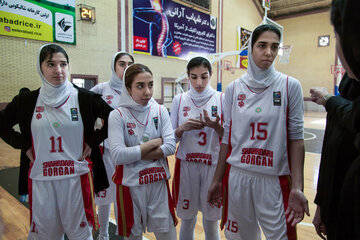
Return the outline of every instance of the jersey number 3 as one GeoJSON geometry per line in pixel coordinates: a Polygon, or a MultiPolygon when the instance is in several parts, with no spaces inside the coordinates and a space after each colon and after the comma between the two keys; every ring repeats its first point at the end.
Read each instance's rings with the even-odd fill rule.
{"type": "Polygon", "coordinates": [[[206,145],[207,141],[206,136],[206,132],[199,132],[199,136],[201,139],[201,141],[198,141],[198,144],[202,146],[206,145]]]}

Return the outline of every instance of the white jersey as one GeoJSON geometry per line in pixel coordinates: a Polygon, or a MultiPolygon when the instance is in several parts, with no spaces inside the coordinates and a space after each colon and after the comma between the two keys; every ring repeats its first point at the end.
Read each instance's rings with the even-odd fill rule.
{"type": "Polygon", "coordinates": [[[287,138],[287,120],[289,96],[288,95],[288,78],[284,74],[281,80],[275,82],[263,91],[259,93],[252,92],[245,83],[239,79],[234,81],[231,112],[230,140],[229,143],[231,153],[227,160],[228,163],[232,165],[248,171],[271,175],[286,175],[290,174],[287,149],[288,145],[287,138]]]}
{"type": "MultiPolygon", "coordinates": [[[[210,166],[215,165],[216,166],[220,149],[220,141],[221,139],[214,129],[207,127],[202,128],[204,129],[187,131],[183,133],[179,146],[176,153],[176,158],[190,162],[202,163],[210,166]]],[[[178,126],[179,126],[186,122],[189,118],[196,119],[200,119],[200,114],[203,114],[203,110],[207,111],[211,120],[216,120],[216,114],[222,117],[222,92],[217,92],[204,104],[197,107],[187,92],[180,96],[178,111],[178,126]]]]}
{"type": "MultiPolygon", "coordinates": [[[[129,108],[120,107],[114,110],[116,112],[121,115],[121,121],[123,122],[124,130],[124,142],[127,147],[137,146],[152,139],[162,137],[162,117],[166,117],[161,115],[161,108],[166,108],[158,104],[153,104],[150,108],[149,112],[144,123],[139,122],[133,115],[129,108]]],[[[135,161],[131,163],[122,165],[117,165],[115,174],[113,178],[114,182],[125,186],[139,186],[165,180],[170,178],[170,174],[166,158],[162,158],[154,161],[152,160],[143,160],[135,161]]]]}
{"type": "Polygon", "coordinates": [[[83,124],[80,112],[78,100],[78,90],[74,89],[64,104],[56,108],[50,107],[45,105],[40,98],[38,98],[31,123],[31,128],[33,143],[35,161],[31,169],[30,178],[36,180],[57,180],[81,175],[90,171],[86,160],[82,161],[77,161],[82,155],[84,143],[84,135],[83,124]]]}
{"type": "MultiPolygon", "coordinates": [[[[119,103],[121,92],[118,91],[110,87],[110,86],[109,82],[104,82],[96,85],[92,88],[89,90],[99,94],[101,94],[104,101],[113,108],[115,109],[116,108],[119,106],[119,103]]],[[[109,148],[108,139],[105,139],[104,142],[103,146],[106,148],[109,148]]]]}

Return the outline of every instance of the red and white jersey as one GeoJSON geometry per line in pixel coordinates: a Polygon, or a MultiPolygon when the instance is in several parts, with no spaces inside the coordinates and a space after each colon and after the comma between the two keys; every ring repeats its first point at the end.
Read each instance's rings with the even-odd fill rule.
{"type": "Polygon", "coordinates": [[[113,108],[117,108],[119,105],[120,94],[122,93],[110,87],[109,82],[104,82],[98,84],[92,88],[90,90],[98,94],[101,94],[104,101],[113,108]]]}
{"type": "MultiPolygon", "coordinates": [[[[110,86],[109,82],[104,82],[96,85],[92,88],[89,90],[99,94],[101,94],[104,101],[113,108],[115,109],[116,108],[119,106],[119,103],[121,92],[118,91],[110,87],[110,86]]],[[[106,148],[109,148],[108,139],[106,139],[102,142],[104,142],[103,146],[106,148]]]]}
{"type": "Polygon", "coordinates": [[[31,169],[30,178],[36,180],[57,180],[81,175],[90,171],[86,160],[82,161],[77,161],[82,155],[84,143],[84,135],[83,124],[80,112],[78,100],[78,92],[75,88],[64,104],[56,108],[50,107],[45,105],[40,98],[38,98],[31,123],[31,131],[32,133],[35,161],[31,169]]]}
{"type": "Polygon", "coordinates": [[[259,93],[252,92],[245,83],[239,79],[234,81],[231,112],[230,140],[228,144],[230,145],[230,155],[226,161],[232,165],[248,171],[271,175],[286,175],[290,174],[287,149],[287,115],[289,98],[288,93],[288,77],[284,75],[280,80],[275,82],[263,91],[259,93]]]}
{"type": "MultiPolygon", "coordinates": [[[[161,108],[166,108],[158,104],[153,104],[150,108],[149,112],[144,122],[140,122],[133,114],[129,108],[124,107],[120,107],[113,111],[118,112],[121,116],[121,121],[123,122],[124,132],[124,142],[127,147],[138,146],[152,139],[163,137],[162,132],[163,130],[161,108]]],[[[120,184],[126,186],[139,186],[165,180],[170,178],[170,172],[166,158],[162,158],[157,160],[140,160],[125,164],[116,166],[116,171],[113,177],[113,181],[117,184],[120,184]]],[[[172,135],[172,128],[170,133],[172,135]]],[[[170,122],[169,125],[171,127],[170,122]]]]}
{"type": "MultiPolygon", "coordinates": [[[[187,161],[201,163],[211,166],[212,165],[216,166],[220,149],[220,141],[221,139],[214,129],[205,126],[203,129],[197,130],[193,130],[184,132],[181,138],[179,146],[176,153],[176,158],[187,161]]],[[[200,106],[195,105],[195,104],[188,93],[183,93],[180,97],[178,112],[178,127],[184,123],[189,119],[200,119],[200,114],[204,115],[202,110],[206,110],[211,120],[216,120],[216,114],[222,118],[222,92],[216,92],[206,103],[200,106]]]]}

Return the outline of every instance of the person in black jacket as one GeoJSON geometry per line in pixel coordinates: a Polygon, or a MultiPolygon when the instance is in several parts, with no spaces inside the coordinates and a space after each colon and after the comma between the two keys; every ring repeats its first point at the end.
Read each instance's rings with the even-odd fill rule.
{"type": "MultiPolygon", "coordinates": [[[[40,48],[37,63],[37,69],[42,80],[40,89],[18,95],[9,103],[0,116],[2,125],[0,137],[8,144],[25,152],[30,161],[29,178],[29,194],[31,225],[28,239],[61,239],[65,232],[69,239],[92,239],[92,228],[97,228],[97,220],[94,199],[94,193],[104,189],[109,186],[101,156],[99,145],[107,136],[107,119],[112,108],[102,100],[101,96],[73,85],[68,80],[69,60],[66,51],[61,47],[55,44],[46,44],[40,48]],[[94,123],[98,117],[104,120],[104,126],[99,130],[94,130],[94,123]],[[12,127],[18,123],[21,132],[15,132],[12,127]],[[94,187],[92,177],[94,177],[94,187]]],[[[22,182],[27,177],[23,175],[22,182]]]]}
{"type": "Polygon", "coordinates": [[[360,1],[356,0],[333,0],[331,10],[331,21],[335,29],[336,43],[336,51],[347,73],[343,78],[340,85],[340,96],[334,96],[330,94],[325,90],[320,88],[312,88],[310,91],[311,95],[316,103],[324,105],[328,114],[321,159],[317,191],[315,201],[317,208],[313,222],[318,235],[324,239],[326,234],[328,239],[360,239],[360,208],[359,204],[360,196],[360,185],[359,181],[360,175],[360,160],[355,158],[360,154],[360,147],[356,148],[355,141],[359,137],[360,127],[360,109],[360,44],[360,16],[357,10],[360,8],[360,1]]]}

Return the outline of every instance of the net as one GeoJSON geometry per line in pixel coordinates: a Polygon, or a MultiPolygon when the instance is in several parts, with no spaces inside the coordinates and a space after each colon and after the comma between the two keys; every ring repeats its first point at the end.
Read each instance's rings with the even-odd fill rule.
{"type": "Polygon", "coordinates": [[[282,64],[288,64],[289,62],[289,60],[292,49],[293,46],[289,45],[285,45],[279,49],[279,63],[282,64]]]}

